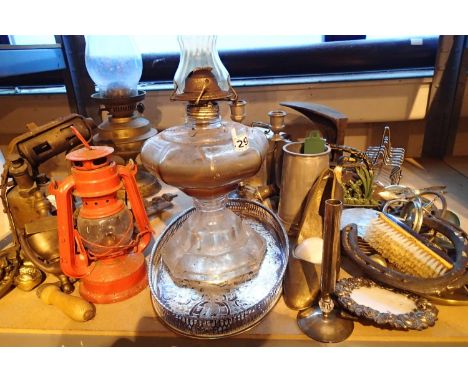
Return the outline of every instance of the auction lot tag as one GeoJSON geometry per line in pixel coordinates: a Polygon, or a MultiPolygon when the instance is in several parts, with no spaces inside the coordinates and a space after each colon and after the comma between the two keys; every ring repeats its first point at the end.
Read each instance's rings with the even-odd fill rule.
{"type": "Polygon", "coordinates": [[[248,149],[249,147],[249,143],[247,135],[244,133],[237,135],[235,128],[231,128],[231,133],[234,149],[237,151],[242,152],[248,149]]]}

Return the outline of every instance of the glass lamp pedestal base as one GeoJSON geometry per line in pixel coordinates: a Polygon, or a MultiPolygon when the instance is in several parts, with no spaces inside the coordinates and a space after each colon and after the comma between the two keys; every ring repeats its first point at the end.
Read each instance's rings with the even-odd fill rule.
{"type": "Polygon", "coordinates": [[[168,242],[162,255],[162,259],[173,279],[176,283],[193,287],[207,288],[212,287],[229,287],[252,278],[257,274],[266,252],[266,244],[264,239],[233,212],[225,207],[227,199],[225,195],[221,197],[208,200],[200,200],[194,199],[196,210],[183,224],[174,236],[168,242]]]}

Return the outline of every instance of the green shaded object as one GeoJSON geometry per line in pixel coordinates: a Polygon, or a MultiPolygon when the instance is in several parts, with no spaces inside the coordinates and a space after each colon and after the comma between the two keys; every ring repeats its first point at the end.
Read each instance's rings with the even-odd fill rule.
{"type": "Polygon", "coordinates": [[[320,135],[319,131],[315,130],[313,130],[305,140],[304,142],[303,151],[304,154],[316,154],[321,153],[325,151],[325,141],[320,135]]]}

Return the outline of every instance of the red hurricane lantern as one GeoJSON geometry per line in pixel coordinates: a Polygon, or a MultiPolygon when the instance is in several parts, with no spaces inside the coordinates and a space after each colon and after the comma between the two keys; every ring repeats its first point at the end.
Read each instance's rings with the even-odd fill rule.
{"type": "Polygon", "coordinates": [[[62,183],[52,182],[48,191],[56,197],[60,258],[62,271],[70,277],[80,279],[80,295],[87,300],[96,303],[110,303],[124,300],[135,295],[145,288],[147,284],[146,267],[143,252],[151,240],[152,230],[135,179],[137,167],[132,161],[125,166],[118,165],[109,157],[115,149],[105,146],[90,146],[76,130],[72,128],[86,147],[69,153],[65,158],[72,162],[71,174],[62,183]],[[76,222],[76,229],[73,219],[73,211],[72,194],[81,197],[82,203],[76,222]],[[126,206],[117,196],[117,192],[123,185],[126,189],[132,212],[126,206]],[[134,236],[134,218],[139,232],[134,236]]]}

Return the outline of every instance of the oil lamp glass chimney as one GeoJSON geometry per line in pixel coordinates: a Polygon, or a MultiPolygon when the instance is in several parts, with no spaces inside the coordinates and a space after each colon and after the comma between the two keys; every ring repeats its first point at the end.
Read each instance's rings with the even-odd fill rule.
{"type": "Polygon", "coordinates": [[[180,62],[174,77],[174,81],[176,86],[176,94],[183,94],[185,87],[185,82],[190,73],[196,68],[210,67],[213,74],[221,90],[226,92],[230,90],[230,77],[228,72],[220,58],[216,48],[217,36],[178,36],[178,41],[181,49],[180,58],[180,62]]]}
{"type": "Polygon", "coordinates": [[[86,50],[85,59],[86,67],[90,76],[97,85],[101,96],[107,98],[125,98],[138,95],[137,86],[142,74],[142,57],[130,36],[109,36],[101,35],[99,36],[86,36],[86,50]]]}

